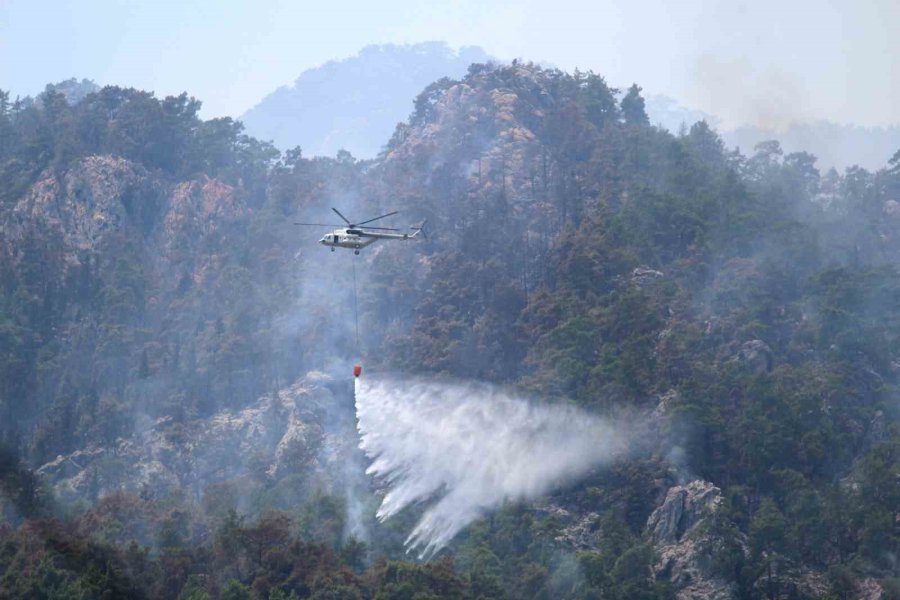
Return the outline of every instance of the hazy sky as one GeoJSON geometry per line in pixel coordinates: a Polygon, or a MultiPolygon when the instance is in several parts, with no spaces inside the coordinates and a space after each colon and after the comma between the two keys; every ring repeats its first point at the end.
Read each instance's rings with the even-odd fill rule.
{"type": "Polygon", "coordinates": [[[593,69],[617,86],[638,82],[648,92],[669,94],[685,104],[721,116],[726,126],[741,123],[779,126],[792,119],[824,119],[868,125],[900,124],[900,0],[756,0],[735,2],[640,0],[556,0],[420,2],[394,0],[258,1],[196,0],[128,2],[123,0],[0,0],[0,88],[22,95],[39,93],[46,83],[75,77],[155,91],[160,96],[186,91],[204,101],[203,116],[239,115],[277,87],[292,82],[302,71],[331,59],[348,57],[367,44],[445,40],[453,46],[478,45],[501,59],[521,58],[550,63],[565,69],[593,69]]]}

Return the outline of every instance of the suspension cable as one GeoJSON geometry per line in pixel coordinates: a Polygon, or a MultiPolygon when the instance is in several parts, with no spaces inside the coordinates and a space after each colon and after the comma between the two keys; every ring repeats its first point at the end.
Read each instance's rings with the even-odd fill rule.
{"type": "Polygon", "coordinates": [[[355,265],[356,261],[356,257],[351,257],[353,278],[354,296],[354,312],[355,322],[356,344],[356,348],[358,355],[360,351],[359,330],[358,307],[358,294],[356,272],[355,265]]]}

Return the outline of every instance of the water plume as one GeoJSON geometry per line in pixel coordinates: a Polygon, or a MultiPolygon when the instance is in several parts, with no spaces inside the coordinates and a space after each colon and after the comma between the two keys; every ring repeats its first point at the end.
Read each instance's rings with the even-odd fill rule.
{"type": "Polygon", "coordinates": [[[356,405],[361,448],[372,462],[366,472],[386,482],[387,491],[376,516],[383,521],[411,505],[424,502],[427,508],[406,540],[407,549],[418,551],[420,558],[432,556],[472,521],[506,502],[528,500],[547,493],[588,473],[592,469],[609,461],[623,445],[624,429],[569,405],[540,405],[488,384],[359,379],[356,384],[356,405]]]}

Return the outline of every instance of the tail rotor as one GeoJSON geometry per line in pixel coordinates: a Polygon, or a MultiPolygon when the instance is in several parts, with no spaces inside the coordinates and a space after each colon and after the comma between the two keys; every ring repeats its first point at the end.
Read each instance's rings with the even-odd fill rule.
{"type": "Polygon", "coordinates": [[[427,222],[427,219],[423,220],[421,224],[417,225],[410,226],[410,229],[413,229],[415,231],[411,237],[415,237],[421,234],[424,239],[428,239],[428,237],[425,230],[425,226],[427,222]]]}

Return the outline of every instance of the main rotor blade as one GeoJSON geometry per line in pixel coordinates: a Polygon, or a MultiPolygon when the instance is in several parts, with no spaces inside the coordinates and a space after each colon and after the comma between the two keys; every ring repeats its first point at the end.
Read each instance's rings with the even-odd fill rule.
{"type": "Polygon", "coordinates": [[[359,223],[356,225],[362,225],[390,216],[397,214],[398,214],[398,211],[394,211],[380,216],[359,223]]]}
{"type": "Polygon", "coordinates": [[[353,225],[342,213],[335,208],[332,207],[332,209],[338,216],[344,220],[347,225],[353,225]]]}
{"type": "Polygon", "coordinates": [[[376,227],[364,227],[361,229],[366,230],[377,230],[394,231],[398,231],[400,230],[396,228],[376,227]]]}
{"type": "Polygon", "coordinates": [[[338,224],[333,224],[311,223],[303,223],[295,222],[294,225],[307,226],[313,226],[336,227],[341,227],[344,225],[338,224]]]}

